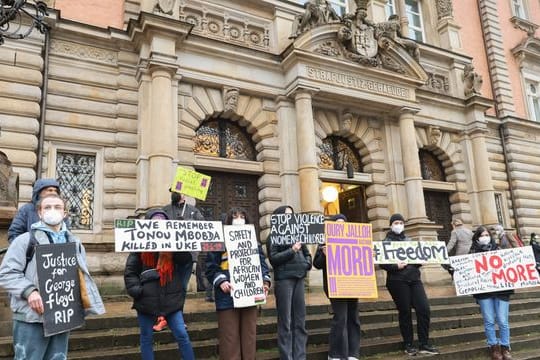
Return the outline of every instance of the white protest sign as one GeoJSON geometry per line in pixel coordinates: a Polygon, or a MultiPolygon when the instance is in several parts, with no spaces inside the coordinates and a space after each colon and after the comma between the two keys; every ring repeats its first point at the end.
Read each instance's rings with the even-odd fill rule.
{"type": "Polygon", "coordinates": [[[154,252],[167,251],[171,252],[194,251],[224,251],[223,228],[222,223],[218,221],[191,221],[169,220],[153,220],[124,219],[120,220],[115,220],[115,252],[154,252]]]}
{"type": "Polygon", "coordinates": [[[422,264],[429,263],[448,264],[448,255],[445,243],[441,241],[373,241],[373,251],[376,264],[394,264],[400,262],[405,262],[409,264],[422,264]]]}
{"type": "Polygon", "coordinates": [[[467,295],[529,287],[540,286],[540,278],[535,266],[535,260],[532,248],[529,246],[515,248],[450,257],[450,264],[455,271],[453,277],[457,295],[467,295]]]}
{"type": "Polygon", "coordinates": [[[253,225],[226,225],[224,228],[225,242],[228,255],[228,260],[230,277],[230,281],[233,288],[231,292],[235,308],[247,307],[265,303],[266,299],[264,292],[263,283],[262,272],[255,229],[253,225]]]}

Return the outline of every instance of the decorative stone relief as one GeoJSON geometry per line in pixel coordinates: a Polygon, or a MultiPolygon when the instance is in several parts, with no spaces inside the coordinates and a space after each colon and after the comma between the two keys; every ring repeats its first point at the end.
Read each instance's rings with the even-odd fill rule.
{"type": "Polygon", "coordinates": [[[481,89],[483,81],[482,76],[474,71],[474,66],[471,64],[467,64],[464,69],[463,77],[464,85],[464,96],[468,97],[481,94],[481,89]]]}
{"type": "Polygon", "coordinates": [[[237,88],[228,88],[224,89],[223,101],[224,105],[224,111],[229,111],[236,112],[239,98],[239,89],[237,88]]]}
{"type": "Polygon", "coordinates": [[[168,15],[172,15],[173,13],[173,9],[175,4],[175,0],[158,0],[155,7],[154,12],[163,13],[168,15]]]}
{"type": "Polygon", "coordinates": [[[314,50],[314,52],[329,56],[337,57],[337,56],[341,55],[341,52],[339,48],[338,44],[332,41],[327,41],[317,46],[314,50]]]}
{"type": "Polygon", "coordinates": [[[450,89],[449,78],[448,76],[434,72],[427,71],[428,77],[425,87],[431,90],[439,93],[448,94],[450,89]]]}
{"type": "Polygon", "coordinates": [[[344,110],[341,117],[340,127],[340,131],[343,132],[349,132],[351,131],[353,115],[349,110],[344,110]]]}
{"type": "Polygon", "coordinates": [[[437,0],[436,3],[438,16],[438,20],[440,20],[444,18],[452,18],[453,16],[453,7],[452,0],[437,0]]]}
{"type": "Polygon", "coordinates": [[[118,60],[116,52],[98,48],[57,39],[53,39],[51,42],[51,52],[66,55],[80,59],[84,59],[93,60],[113,65],[116,65],[118,60]]]}
{"type": "Polygon", "coordinates": [[[529,37],[534,37],[534,35],[539,26],[525,19],[522,19],[518,17],[514,16],[510,20],[513,24],[514,28],[521,30],[525,32],[526,32],[529,37]]]}
{"type": "Polygon", "coordinates": [[[234,10],[207,3],[203,4],[198,1],[192,1],[180,0],[179,7],[179,20],[193,24],[192,33],[203,36],[248,47],[268,50],[270,46],[270,32],[271,22],[251,15],[234,10]]]}
{"type": "Polygon", "coordinates": [[[376,26],[376,30],[375,37],[378,39],[385,37],[392,40],[406,49],[409,54],[416,60],[419,61],[419,55],[418,44],[414,41],[407,38],[402,35],[401,30],[401,26],[399,16],[394,14],[389,17],[388,21],[379,23],[376,26]]]}
{"type": "Polygon", "coordinates": [[[363,9],[358,9],[354,15],[348,13],[344,18],[343,25],[338,32],[338,38],[344,45],[347,50],[348,50],[347,57],[352,60],[364,64],[368,64],[374,66],[376,66],[380,63],[376,57],[378,52],[378,44],[375,38],[375,24],[367,19],[367,11],[363,9]]]}
{"type": "Polygon", "coordinates": [[[13,207],[17,208],[18,202],[18,174],[13,172],[12,164],[4,153],[0,151],[0,206],[13,207]]]}
{"type": "Polygon", "coordinates": [[[340,18],[335,11],[329,1],[325,0],[309,0],[304,5],[305,9],[304,13],[296,16],[293,25],[290,37],[290,39],[294,39],[303,33],[321,25],[340,22],[340,18]]]}
{"type": "Polygon", "coordinates": [[[442,135],[442,133],[439,127],[437,126],[429,126],[428,129],[427,133],[429,138],[429,144],[432,145],[438,145],[442,135]]]}

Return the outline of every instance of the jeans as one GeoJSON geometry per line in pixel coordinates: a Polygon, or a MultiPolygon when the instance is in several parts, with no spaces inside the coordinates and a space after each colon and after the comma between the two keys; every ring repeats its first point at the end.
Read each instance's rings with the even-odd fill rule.
{"type": "Polygon", "coordinates": [[[428,344],[429,338],[430,314],[430,309],[427,297],[421,280],[412,281],[396,280],[387,281],[386,285],[393,299],[398,311],[400,331],[405,344],[413,344],[413,339],[412,308],[414,308],[416,313],[418,338],[420,345],[428,344]]]}
{"type": "Polygon", "coordinates": [[[329,339],[329,358],[347,359],[348,358],[359,358],[360,338],[360,323],[358,311],[358,299],[330,299],[334,315],[331,324],[329,339]]]}
{"type": "MultiPolygon", "coordinates": [[[[176,341],[183,360],[191,360],[195,359],[194,353],[184,322],[181,310],[165,316],[169,327],[176,341]]],[[[137,315],[140,329],[140,345],[141,355],[143,360],[154,360],[153,345],[153,327],[155,320],[155,316],[144,314],[138,311],[137,315]]]]}
{"type": "Polygon", "coordinates": [[[305,316],[306,312],[304,296],[304,278],[299,279],[287,279],[275,281],[275,294],[277,311],[278,335],[278,346],[281,360],[305,360],[306,356],[307,332],[305,326],[305,316]]]}
{"type": "Polygon", "coordinates": [[[21,321],[13,320],[13,328],[14,360],[63,360],[67,359],[68,343],[69,331],[59,334],[46,337],[43,334],[43,323],[28,323],[21,321]]]}
{"type": "Polygon", "coordinates": [[[183,311],[187,290],[191,275],[192,275],[192,268],[193,266],[191,262],[185,264],[180,266],[179,272],[179,276],[182,282],[183,294],[184,299],[181,303],[181,307],[180,311],[184,312],[183,311]]]}
{"type": "Polygon", "coordinates": [[[510,332],[508,319],[509,315],[509,301],[502,300],[495,296],[484,299],[477,299],[477,303],[480,305],[480,309],[483,317],[485,333],[487,340],[487,344],[491,346],[499,344],[503,346],[510,347],[510,332]],[[496,334],[495,323],[497,323],[499,329],[500,341],[497,338],[496,334]]]}

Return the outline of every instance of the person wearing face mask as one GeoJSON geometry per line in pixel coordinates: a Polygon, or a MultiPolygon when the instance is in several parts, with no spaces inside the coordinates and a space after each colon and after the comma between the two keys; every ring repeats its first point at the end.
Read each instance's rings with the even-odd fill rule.
{"type": "MultiPolygon", "coordinates": [[[[223,360],[254,360],[256,356],[256,336],[257,306],[235,308],[231,294],[232,288],[230,277],[227,252],[224,252],[211,252],[207,254],[206,273],[208,280],[215,287],[215,302],[218,318],[219,357],[223,360]]],[[[225,220],[225,225],[242,225],[250,223],[245,208],[233,208],[228,213],[225,220]]],[[[258,249],[261,266],[261,273],[264,285],[265,296],[267,296],[271,283],[269,271],[264,254],[260,245],[258,249]]]]}
{"type": "MultiPolygon", "coordinates": [[[[328,360],[358,360],[360,349],[360,325],[358,303],[358,298],[329,298],[333,312],[333,316],[329,336],[329,343],[328,360]]],[[[319,244],[316,251],[313,261],[313,266],[317,269],[323,269],[323,286],[325,294],[328,298],[328,288],[326,258],[326,244],[319,244]]],[[[342,222],[347,222],[346,216],[342,214],[338,214],[331,217],[329,221],[342,222]]]]}
{"type": "MultiPolygon", "coordinates": [[[[274,269],[275,291],[278,332],[278,346],[281,360],[306,360],[307,332],[305,326],[305,320],[304,279],[312,265],[311,255],[306,245],[299,242],[288,245],[272,244],[268,238],[266,243],[270,262],[274,269]]],[[[287,205],[278,207],[272,214],[294,213],[293,208],[287,205]]]]}
{"type": "MultiPolygon", "coordinates": [[[[513,289],[488,293],[474,294],[473,296],[480,307],[483,319],[485,333],[490,354],[492,360],[511,360],[510,345],[509,310],[509,303],[510,295],[514,293],[513,289]],[[495,325],[496,323],[499,329],[499,339],[497,339],[495,325]]],[[[486,227],[480,226],[474,231],[470,253],[476,253],[492,251],[500,249],[486,227]]]]}
{"type": "Polygon", "coordinates": [[[69,331],[45,337],[43,328],[44,302],[39,291],[37,280],[37,265],[35,257],[35,246],[39,244],[60,244],[72,242],[76,244],[76,256],[81,278],[81,292],[75,295],[81,299],[86,314],[102,314],[106,312],[96,285],[90,275],[86,261],[85,251],[81,241],[68,230],[64,221],[65,213],[65,203],[57,194],[49,194],[40,198],[36,204],[37,213],[40,220],[32,225],[30,231],[18,236],[9,247],[0,266],[0,287],[5,289],[10,295],[11,308],[13,312],[13,336],[15,359],[67,359],[69,331]],[[29,249],[33,250],[31,257],[27,257],[29,249]]]}
{"type": "MultiPolygon", "coordinates": [[[[403,338],[404,350],[407,355],[413,356],[418,353],[423,354],[439,354],[439,351],[429,343],[430,311],[429,303],[423,286],[419,264],[408,264],[404,262],[400,262],[396,264],[382,264],[379,266],[387,272],[386,286],[396,306],[399,316],[399,325],[402,338],[403,338]],[[412,319],[412,308],[416,309],[415,310],[417,321],[417,332],[419,343],[418,349],[414,346],[413,341],[414,337],[412,319]]],[[[393,214],[390,219],[391,230],[388,232],[384,241],[411,241],[411,239],[404,234],[404,217],[400,214],[393,214]]]]}
{"type": "MultiPolygon", "coordinates": [[[[192,220],[205,221],[204,217],[200,211],[194,206],[187,203],[185,195],[169,190],[171,197],[171,203],[162,208],[169,220],[192,220]]],[[[182,266],[180,277],[182,279],[183,293],[186,297],[189,283],[193,270],[194,264],[196,264],[199,257],[199,252],[192,252],[191,255],[192,260],[191,263],[187,262],[182,266]]],[[[156,324],[154,326],[154,331],[160,331],[167,327],[167,323],[164,317],[158,317],[156,324]]],[[[207,299],[212,299],[212,287],[206,284],[206,295],[207,299]]],[[[186,301],[182,301],[182,306],[181,311],[183,311],[183,306],[186,301]]]]}

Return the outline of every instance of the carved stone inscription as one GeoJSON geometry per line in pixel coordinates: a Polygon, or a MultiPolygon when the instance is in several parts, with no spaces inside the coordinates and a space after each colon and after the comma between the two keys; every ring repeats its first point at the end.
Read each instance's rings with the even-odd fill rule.
{"type": "Polygon", "coordinates": [[[307,66],[307,76],[311,79],[346,87],[370,92],[402,99],[410,99],[411,93],[409,89],[402,87],[371,80],[364,79],[355,75],[307,66]]]}

